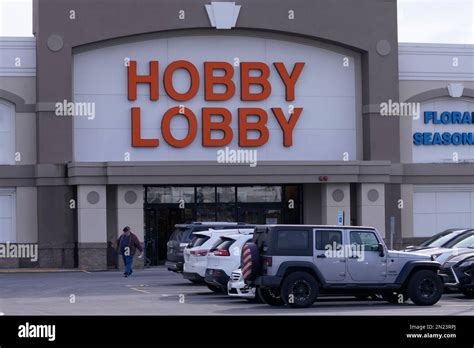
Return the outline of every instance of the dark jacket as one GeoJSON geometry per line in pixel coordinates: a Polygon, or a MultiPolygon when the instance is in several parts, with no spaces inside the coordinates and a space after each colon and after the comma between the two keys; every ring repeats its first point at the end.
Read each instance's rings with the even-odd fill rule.
{"type": "MultiPolygon", "coordinates": [[[[137,236],[131,232],[130,233],[129,243],[128,246],[130,250],[130,256],[136,255],[135,254],[137,248],[142,253],[143,249],[139,240],[137,236]]],[[[121,246],[121,240],[124,235],[123,233],[118,239],[117,242],[117,252],[122,255],[121,246]]]]}

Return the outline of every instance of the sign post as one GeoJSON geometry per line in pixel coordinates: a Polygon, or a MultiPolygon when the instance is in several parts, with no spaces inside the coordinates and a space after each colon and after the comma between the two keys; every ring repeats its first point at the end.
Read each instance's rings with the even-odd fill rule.
{"type": "Polygon", "coordinates": [[[390,218],[390,249],[393,250],[393,246],[395,231],[395,218],[396,217],[392,216],[390,218]]]}

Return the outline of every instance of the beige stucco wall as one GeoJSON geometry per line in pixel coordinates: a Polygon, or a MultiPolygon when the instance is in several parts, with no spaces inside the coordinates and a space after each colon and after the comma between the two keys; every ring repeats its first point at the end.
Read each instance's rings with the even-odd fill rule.
{"type": "Polygon", "coordinates": [[[37,191],[36,187],[16,187],[16,221],[17,243],[38,243],[38,231],[37,208],[37,191]]]}

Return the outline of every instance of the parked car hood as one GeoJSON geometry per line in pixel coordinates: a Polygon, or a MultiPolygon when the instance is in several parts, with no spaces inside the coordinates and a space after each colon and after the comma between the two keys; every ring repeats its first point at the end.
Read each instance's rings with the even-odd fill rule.
{"type": "Polygon", "coordinates": [[[427,255],[413,252],[397,251],[389,251],[388,253],[388,257],[395,258],[406,258],[424,260],[431,260],[431,255],[427,255]]]}
{"type": "Polygon", "coordinates": [[[472,249],[468,248],[444,248],[439,247],[435,248],[431,248],[423,250],[419,250],[415,252],[410,252],[407,254],[415,254],[427,256],[431,258],[431,256],[435,257],[435,261],[440,262],[438,263],[443,264],[450,258],[454,255],[462,254],[468,252],[472,251],[472,249]]]}
{"type": "MultiPolygon", "coordinates": [[[[435,248],[429,248],[420,250],[416,250],[415,254],[429,255],[429,256],[443,253],[452,251],[454,249],[438,247],[433,247],[435,248]]],[[[414,252],[409,252],[412,253],[414,252]]]]}
{"type": "Polygon", "coordinates": [[[402,251],[411,252],[418,252],[423,250],[427,250],[436,248],[438,247],[422,246],[412,246],[409,248],[407,248],[402,251]]]}

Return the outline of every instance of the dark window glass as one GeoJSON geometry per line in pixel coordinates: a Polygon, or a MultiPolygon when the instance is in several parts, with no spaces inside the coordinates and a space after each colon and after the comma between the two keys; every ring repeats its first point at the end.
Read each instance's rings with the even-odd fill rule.
{"type": "Polygon", "coordinates": [[[196,203],[215,203],[215,187],[211,187],[207,186],[205,187],[197,187],[196,192],[196,203]]]}
{"type": "Polygon", "coordinates": [[[287,185],[285,188],[286,199],[287,201],[286,203],[288,204],[290,200],[293,200],[295,202],[295,206],[299,201],[299,187],[297,186],[291,185],[287,185]]]}
{"type": "Polygon", "coordinates": [[[316,231],[316,250],[339,250],[342,245],[342,231],[325,230],[316,231]]]}
{"type": "Polygon", "coordinates": [[[367,231],[351,231],[350,234],[350,239],[351,245],[353,245],[358,246],[360,250],[367,251],[378,251],[378,246],[379,242],[375,234],[375,233],[367,231]]]}
{"type": "Polygon", "coordinates": [[[216,210],[214,205],[212,204],[204,204],[196,207],[196,220],[200,222],[209,222],[216,221],[216,210]]]}
{"type": "Polygon", "coordinates": [[[190,248],[200,246],[210,239],[210,237],[208,236],[200,235],[196,235],[198,236],[194,236],[194,237],[188,245],[187,248],[190,248]]]}
{"type": "Polygon", "coordinates": [[[147,196],[147,202],[152,204],[163,203],[179,203],[181,199],[186,203],[194,203],[194,187],[175,187],[168,186],[164,187],[148,187],[147,196]]]}
{"type": "Polygon", "coordinates": [[[306,230],[279,230],[277,237],[277,248],[284,250],[303,250],[309,248],[309,232],[306,230]]]}
{"type": "Polygon", "coordinates": [[[231,203],[227,204],[218,204],[217,207],[217,221],[230,222],[235,222],[236,218],[236,208],[235,204],[231,203]]]}
{"type": "Polygon", "coordinates": [[[241,202],[252,203],[275,202],[282,202],[282,186],[248,186],[246,187],[237,187],[237,193],[238,201],[241,202]]]}
{"type": "Polygon", "coordinates": [[[277,224],[282,223],[282,217],[281,210],[279,209],[264,209],[263,212],[264,217],[265,221],[265,224],[277,224]]]}
{"type": "Polygon", "coordinates": [[[221,238],[211,250],[211,251],[220,250],[229,250],[230,246],[236,241],[234,239],[222,238],[221,238]]]}
{"type": "Polygon", "coordinates": [[[186,242],[188,241],[191,230],[190,228],[175,228],[170,238],[170,240],[172,240],[180,242],[186,242]]]}
{"type": "Polygon", "coordinates": [[[225,186],[221,187],[217,187],[217,202],[222,203],[234,203],[235,201],[235,187],[233,186],[225,186]]]}

